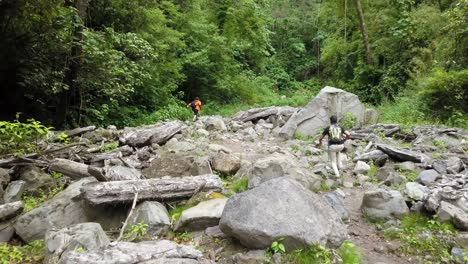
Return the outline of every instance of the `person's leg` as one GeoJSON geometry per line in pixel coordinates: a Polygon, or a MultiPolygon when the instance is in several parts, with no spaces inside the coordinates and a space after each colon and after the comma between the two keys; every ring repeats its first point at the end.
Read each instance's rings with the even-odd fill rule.
{"type": "Polygon", "coordinates": [[[336,177],[339,177],[339,173],[337,165],[337,156],[336,145],[330,145],[329,148],[329,155],[331,163],[331,165],[336,177]]]}

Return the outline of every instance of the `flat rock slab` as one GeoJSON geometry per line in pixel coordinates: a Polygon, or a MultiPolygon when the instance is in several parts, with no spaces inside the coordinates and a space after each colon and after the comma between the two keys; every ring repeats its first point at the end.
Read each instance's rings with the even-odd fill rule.
{"type": "Polygon", "coordinates": [[[160,124],[155,126],[149,126],[141,128],[125,128],[121,137],[120,136],[120,141],[124,144],[135,147],[141,147],[150,145],[154,143],[161,145],[165,144],[170,138],[184,129],[186,127],[180,122],[174,121],[160,124]]]}
{"type": "Polygon", "coordinates": [[[80,252],[72,251],[60,259],[59,264],[87,264],[91,263],[96,264],[130,264],[165,258],[178,258],[197,259],[202,257],[202,253],[198,250],[191,246],[179,245],[171,241],[165,240],[156,240],[154,241],[147,241],[138,243],[124,242],[119,242],[114,246],[109,246],[100,250],[87,250],[80,252]]]}
{"type": "Polygon", "coordinates": [[[234,121],[246,122],[251,121],[255,122],[256,121],[260,119],[266,119],[271,116],[281,116],[279,115],[289,116],[293,114],[293,113],[297,111],[297,108],[289,107],[279,107],[274,106],[270,107],[258,108],[251,109],[245,112],[241,112],[235,115],[232,119],[234,121]]]}
{"type": "Polygon", "coordinates": [[[423,154],[404,149],[383,144],[376,144],[377,148],[381,150],[387,154],[391,157],[400,161],[410,161],[418,163],[428,162],[430,158],[423,154]]]}
{"type": "Polygon", "coordinates": [[[288,250],[306,247],[316,242],[326,246],[339,247],[347,235],[346,227],[334,209],[318,195],[306,189],[298,182],[288,177],[280,177],[265,182],[253,189],[233,196],[228,201],[222,215],[219,226],[226,235],[237,238],[244,245],[249,248],[260,249],[269,247],[273,241],[284,238],[282,242],[288,250]]]}

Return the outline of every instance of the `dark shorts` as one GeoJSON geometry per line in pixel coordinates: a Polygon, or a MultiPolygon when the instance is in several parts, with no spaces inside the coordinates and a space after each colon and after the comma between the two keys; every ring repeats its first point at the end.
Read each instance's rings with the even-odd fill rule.
{"type": "Polygon", "coordinates": [[[193,113],[193,114],[197,116],[199,112],[198,110],[194,109],[192,109],[193,113]]]}

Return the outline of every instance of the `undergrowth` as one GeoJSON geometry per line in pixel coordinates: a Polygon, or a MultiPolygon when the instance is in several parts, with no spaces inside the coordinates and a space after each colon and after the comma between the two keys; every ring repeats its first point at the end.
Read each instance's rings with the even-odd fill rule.
{"type": "Polygon", "coordinates": [[[290,252],[284,255],[284,263],[305,264],[328,264],[335,263],[337,259],[341,259],[340,263],[347,264],[360,264],[362,261],[361,254],[358,249],[354,244],[349,241],[345,241],[338,250],[334,251],[323,246],[317,243],[315,243],[307,249],[301,249],[290,252]]]}
{"type": "Polygon", "coordinates": [[[45,248],[44,244],[42,240],[35,240],[26,245],[22,246],[18,246],[12,245],[5,243],[0,243],[0,260],[2,264],[13,264],[20,263],[24,264],[37,263],[41,263],[44,258],[45,248]]]}
{"type": "Polygon", "coordinates": [[[434,262],[429,261],[425,263],[450,263],[452,260],[450,253],[451,245],[446,238],[456,233],[456,231],[452,224],[448,223],[442,223],[438,221],[434,217],[430,218],[418,213],[410,213],[402,218],[400,228],[391,228],[384,230],[385,239],[393,240],[397,239],[403,243],[399,250],[406,255],[431,255],[434,262]]]}
{"type": "MultiPolygon", "coordinates": [[[[39,195],[37,195],[27,194],[23,195],[22,200],[24,204],[24,211],[26,212],[30,211],[45,202],[45,201],[50,199],[60,192],[65,188],[64,184],[60,184],[54,188],[50,189],[47,192],[42,190],[39,190],[39,195]]],[[[58,177],[59,173],[55,175],[58,177]]]]}

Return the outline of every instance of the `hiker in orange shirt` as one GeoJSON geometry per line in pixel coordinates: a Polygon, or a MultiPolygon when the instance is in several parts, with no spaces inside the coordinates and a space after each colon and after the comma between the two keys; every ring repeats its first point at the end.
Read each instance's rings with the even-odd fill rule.
{"type": "Polygon", "coordinates": [[[198,117],[199,111],[201,110],[202,104],[199,98],[200,97],[195,97],[195,98],[191,103],[187,104],[187,107],[191,107],[193,112],[193,121],[196,121],[198,117]]]}

